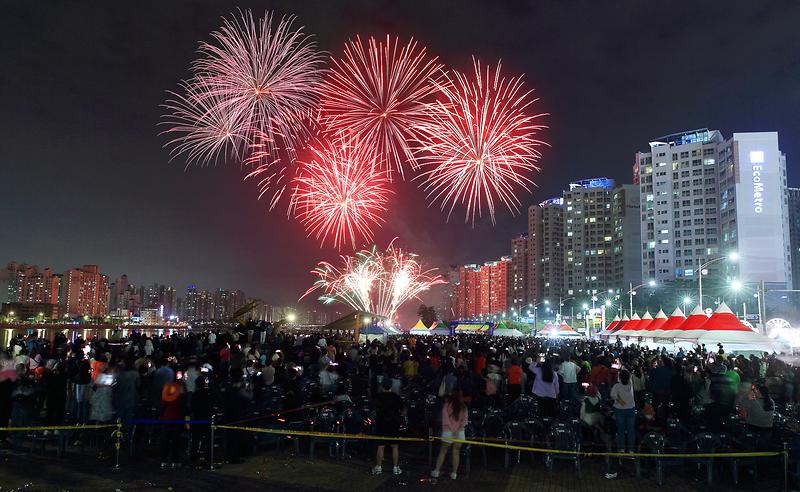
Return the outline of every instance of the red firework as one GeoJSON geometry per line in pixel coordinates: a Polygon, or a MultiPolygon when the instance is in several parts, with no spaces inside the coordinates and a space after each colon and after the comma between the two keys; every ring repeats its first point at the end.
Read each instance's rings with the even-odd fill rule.
{"type": "Polygon", "coordinates": [[[356,142],[345,140],[327,141],[318,141],[310,146],[311,158],[301,164],[297,175],[292,182],[293,190],[290,209],[306,228],[309,236],[313,235],[323,246],[329,238],[338,250],[348,240],[356,249],[359,240],[369,240],[372,236],[372,227],[381,225],[384,221],[383,217],[391,190],[387,187],[388,183],[386,172],[382,170],[374,155],[361,152],[356,142]]]}
{"type": "Polygon", "coordinates": [[[541,155],[538,148],[546,144],[536,138],[537,132],[545,127],[536,122],[545,114],[529,114],[530,106],[537,100],[530,97],[532,91],[524,91],[521,77],[508,79],[501,77],[500,62],[493,71],[488,65],[483,72],[479,61],[473,58],[474,74],[470,75],[456,71],[445,75],[443,82],[436,84],[442,96],[427,108],[428,120],[423,123],[418,154],[419,162],[426,170],[419,175],[424,181],[423,186],[432,202],[440,201],[442,211],[449,205],[448,220],[458,202],[466,205],[466,222],[482,216],[484,203],[495,224],[495,202],[499,201],[513,213],[519,212],[520,202],[515,193],[520,188],[528,191],[532,181],[524,174],[538,169],[535,164],[541,155]]]}
{"type": "Polygon", "coordinates": [[[397,38],[393,40],[387,35],[385,44],[370,37],[366,48],[359,37],[345,44],[343,57],[332,61],[333,65],[321,89],[321,103],[322,123],[334,132],[352,136],[384,161],[391,180],[391,173],[394,168],[403,176],[403,162],[415,166],[414,155],[407,142],[417,138],[416,128],[426,116],[424,105],[427,98],[436,90],[433,83],[443,66],[427,56],[425,48],[412,41],[401,47],[397,38]]]}

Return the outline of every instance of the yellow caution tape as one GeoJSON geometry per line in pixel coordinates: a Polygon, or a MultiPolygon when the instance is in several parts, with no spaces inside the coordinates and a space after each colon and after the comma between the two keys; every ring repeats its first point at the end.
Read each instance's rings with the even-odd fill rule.
{"type": "Polygon", "coordinates": [[[329,433],[305,431],[296,431],[280,429],[274,429],[247,427],[224,425],[215,425],[214,428],[219,429],[223,429],[247,431],[261,433],[275,434],[296,436],[319,437],[343,439],[353,439],[370,440],[393,441],[418,442],[426,442],[429,440],[422,438],[400,437],[386,437],[362,434],[347,434],[329,433]]]}
{"type": "Polygon", "coordinates": [[[116,427],[116,424],[107,424],[103,425],[86,425],[64,426],[38,426],[16,427],[0,427],[0,431],[39,431],[62,430],[100,429],[116,427]]]}
{"type": "Polygon", "coordinates": [[[548,449],[480,441],[451,439],[447,439],[439,437],[434,437],[433,439],[446,442],[467,444],[491,447],[521,451],[545,453],[550,454],[564,454],[591,457],[595,456],[628,457],[678,458],[712,458],[716,457],[723,458],[766,457],[780,456],[784,452],[741,452],[719,453],[632,453],[610,452],[592,452],[548,449]]]}
{"type": "Polygon", "coordinates": [[[215,425],[214,429],[224,429],[283,435],[327,438],[338,439],[391,441],[406,442],[428,442],[436,440],[445,442],[466,444],[529,452],[552,454],[563,454],[590,457],[621,457],[676,458],[733,458],[766,457],[780,456],[784,452],[740,452],[718,453],[631,453],[609,452],[593,452],[562,450],[524,446],[503,443],[471,440],[447,439],[439,437],[425,438],[397,437],[387,437],[363,434],[345,434],[303,431],[222,425],[215,425]]]}

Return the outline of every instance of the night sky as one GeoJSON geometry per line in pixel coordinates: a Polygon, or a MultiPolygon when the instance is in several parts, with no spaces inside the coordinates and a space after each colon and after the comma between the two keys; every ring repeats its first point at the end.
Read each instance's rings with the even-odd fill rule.
{"type": "MultiPolygon", "coordinates": [[[[789,164],[790,186],[799,183],[800,123],[800,2],[720,2],[566,1],[540,2],[486,0],[430,1],[270,1],[229,3],[214,1],[63,2],[7,0],[0,3],[0,164],[2,171],[0,218],[0,261],[15,260],[63,269],[86,263],[98,264],[112,279],[126,272],[134,283],[166,282],[182,291],[188,282],[203,288],[233,287],[275,303],[291,304],[313,280],[308,272],[319,259],[335,259],[336,251],[322,250],[280,209],[269,213],[267,201],[258,201],[255,183],[242,182],[238,165],[184,169],[184,161],[170,162],[157,126],[165,93],[186,77],[197,46],[237,7],[295,15],[317,39],[320,49],[337,54],[348,37],[391,34],[420,40],[449,67],[469,69],[472,54],[491,64],[502,58],[506,74],[522,73],[539,98],[538,111],[550,113],[541,173],[533,176],[539,187],[521,200],[525,206],[559,194],[569,180],[603,175],[630,183],[633,157],[651,138],[678,131],[704,127],[721,130],[727,138],[735,131],[777,131],[789,164]]],[[[412,183],[401,183],[386,226],[376,237],[380,245],[398,235],[401,246],[418,253],[432,266],[491,260],[510,252],[510,236],[526,229],[526,217],[502,211],[494,228],[487,216],[473,227],[463,223],[463,209],[455,213],[448,224],[439,208],[427,208],[424,194],[412,183]]]]}

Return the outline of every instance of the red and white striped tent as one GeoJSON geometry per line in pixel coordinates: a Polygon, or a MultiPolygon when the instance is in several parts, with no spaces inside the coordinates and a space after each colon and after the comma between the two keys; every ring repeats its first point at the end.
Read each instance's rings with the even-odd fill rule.
{"type": "Polygon", "coordinates": [[[663,326],[667,323],[669,319],[661,308],[655,317],[654,317],[652,322],[644,329],[644,333],[640,336],[652,338],[654,333],[662,329],[663,326]]]}
{"type": "Polygon", "coordinates": [[[709,317],[698,304],[686,319],[684,321],[669,329],[665,326],[661,333],[656,334],[654,338],[658,339],[665,338],[669,339],[680,338],[686,338],[687,332],[699,329],[704,324],[708,321],[709,317]]]}
{"type": "Polygon", "coordinates": [[[643,332],[645,332],[646,328],[652,323],[653,319],[652,315],[650,314],[648,309],[644,314],[639,322],[632,328],[620,334],[620,336],[637,337],[641,337],[643,332]]]}
{"type": "Polygon", "coordinates": [[[620,323],[621,319],[617,314],[612,320],[610,324],[600,333],[598,335],[614,330],[615,327],[620,323]]]}
{"type": "Polygon", "coordinates": [[[577,332],[570,326],[567,323],[563,322],[557,327],[554,327],[548,334],[548,336],[555,337],[561,337],[574,338],[581,337],[581,334],[577,332]]]}
{"type": "Polygon", "coordinates": [[[621,320],[612,327],[609,324],[609,328],[602,332],[599,336],[603,338],[607,338],[612,336],[623,328],[627,324],[631,321],[628,317],[628,315],[624,314],[621,320]]]}

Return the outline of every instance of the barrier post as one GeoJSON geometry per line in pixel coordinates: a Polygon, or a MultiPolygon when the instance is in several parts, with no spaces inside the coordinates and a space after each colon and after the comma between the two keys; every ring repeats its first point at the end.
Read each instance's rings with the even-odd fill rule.
{"type": "Polygon", "coordinates": [[[212,472],[214,469],[214,457],[215,435],[215,415],[212,415],[211,418],[210,432],[209,455],[209,462],[210,466],[209,468],[212,472]]]}
{"type": "Polygon", "coordinates": [[[115,433],[116,437],[115,442],[115,464],[114,469],[119,471],[120,467],[119,461],[121,445],[122,433],[122,424],[121,419],[118,418],[117,421],[115,433]]]}
{"type": "Polygon", "coordinates": [[[788,492],[789,488],[788,487],[788,473],[789,461],[788,442],[783,442],[783,462],[784,484],[784,492],[788,492]]]}

